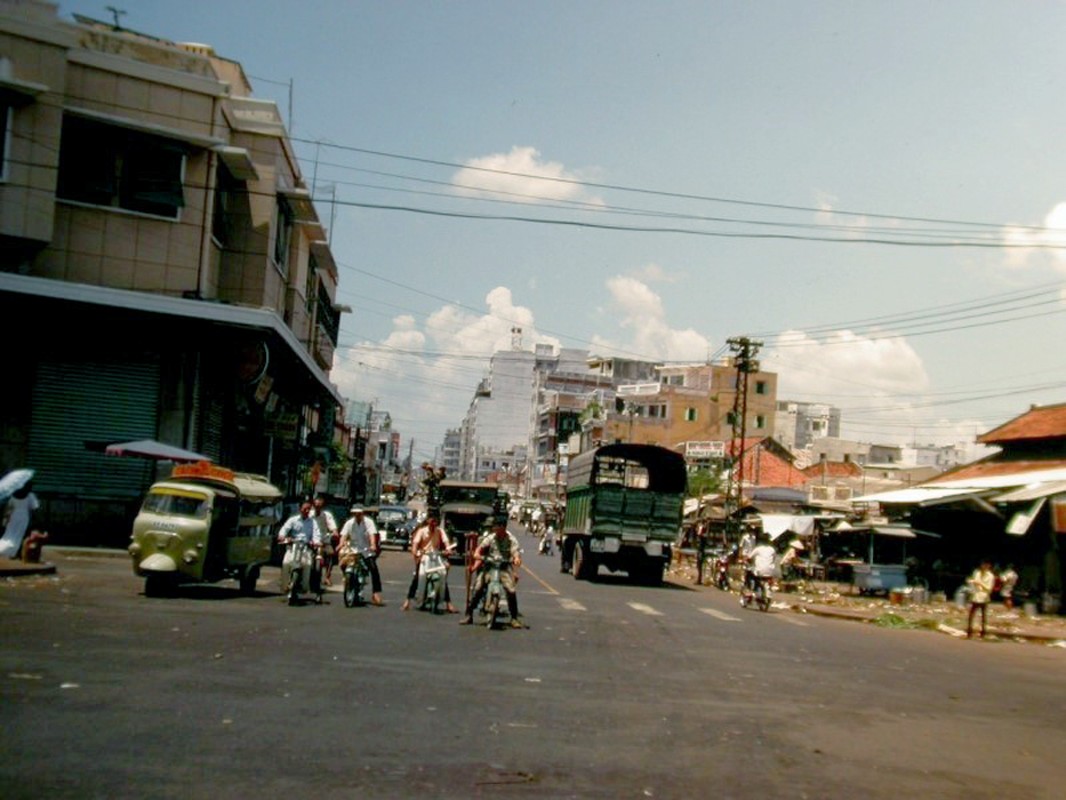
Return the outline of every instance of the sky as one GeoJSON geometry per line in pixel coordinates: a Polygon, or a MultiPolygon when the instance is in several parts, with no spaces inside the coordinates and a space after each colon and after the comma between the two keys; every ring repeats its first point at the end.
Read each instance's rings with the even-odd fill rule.
{"type": "MultiPolygon", "coordinates": [[[[458,427],[493,351],[511,348],[514,327],[527,350],[540,343],[668,362],[701,362],[728,354],[729,337],[754,337],[763,368],[778,373],[778,399],[828,403],[842,409],[843,435],[866,442],[961,444],[1038,404],[1066,402],[1066,47],[1066,3],[1035,0],[689,2],[685,0],[472,0],[445,2],[334,0],[128,0],[121,24],[161,38],[206,43],[243,66],[259,97],[278,101],[329,234],[339,273],[338,303],[346,305],[332,378],[343,395],[387,411],[417,460],[431,458],[446,429],[458,427]]],[[[107,2],[60,2],[60,14],[111,20],[107,2]]]]}

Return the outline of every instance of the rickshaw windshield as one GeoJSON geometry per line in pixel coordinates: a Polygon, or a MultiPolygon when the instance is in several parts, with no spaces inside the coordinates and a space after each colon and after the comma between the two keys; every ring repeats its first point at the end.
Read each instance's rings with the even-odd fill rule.
{"type": "Polygon", "coordinates": [[[157,491],[148,492],[142,507],[143,511],[160,514],[181,516],[199,519],[206,519],[208,512],[208,496],[187,492],[157,491]]]}

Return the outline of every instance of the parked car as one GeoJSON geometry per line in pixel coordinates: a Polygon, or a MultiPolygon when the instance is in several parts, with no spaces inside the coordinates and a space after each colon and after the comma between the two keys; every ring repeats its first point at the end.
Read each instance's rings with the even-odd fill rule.
{"type": "Polygon", "coordinates": [[[375,519],[382,546],[406,550],[410,547],[412,527],[410,523],[412,514],[408,506],[382,506],[378,508],[375,519]]]}

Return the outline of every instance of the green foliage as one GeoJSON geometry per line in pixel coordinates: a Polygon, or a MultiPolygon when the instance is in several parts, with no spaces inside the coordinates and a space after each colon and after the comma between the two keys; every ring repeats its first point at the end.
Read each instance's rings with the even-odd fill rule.
{"type": "Polygon", "coordinates": [[[686,493],[688,497],[700,497],[706,494],[718,492],[721,486],[721,479],[719,475],[709,469],[703,468],[690,473],[688,477],[688,481],[686,493]]]}

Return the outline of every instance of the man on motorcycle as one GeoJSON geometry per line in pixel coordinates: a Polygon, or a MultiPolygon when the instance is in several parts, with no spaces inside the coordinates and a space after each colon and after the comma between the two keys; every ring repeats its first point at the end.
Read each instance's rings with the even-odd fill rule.
{"type": "Polygon", "coordinates": [[[748,556],[748,577],[744,591],[749,598],[757,589],[760,582],[772,580],[776,565],[776,552],[770,542],[769,536],[764,533],[759,533],[756,539],[756,544],[748,556]]]}
{"type": "Polygon", "coordinates": [[[374,522],[365,516],[365,511],[361,505],[353,505],[350,510],[350,516],[341,530],[338,551],[344,554],[351,552],[360,554],[364,560],[371,578],[372,595],[371,603],[376,606],[382,606],[382,584],[376,561],[380,550],[380,539],[374,522]]]}
{"type": "Polygon", "coordinates": [[[324,498],[320,496],[313,499],[313,517],[319,528],[322,544],[323,568],[323,583],[327,586],[331,585],[332,568],[339,541],[338,527],[333,515],[325,506],[324,498]]]}
{"type": "MultiPolygon", "coordinates": [[[[407,595],[402,607],[404,611],[409,610],[412,601],[417,593],[422,557],[427,551],[434,550],[444,554],[454,549],[454,546],[438,523],[438,519],[434,516],[429,516],[425,525],[418,528],[411,543],[410,550],[414,560],[414,571],[407,595]]],[[[458,613],[457,609],[452,605],[446,575],[444,581],[444,599],[448,613],[458,613]]]]}
{"type": "MultiPolygon", "coordinates": [[[[289,518],[279,530],[277,538],[280,543],[287,544],[292,540],[302,538],[315,548],[321,545],[321,537],[320,532],[312,513],[313,507],[311,502],[305,502],[300,505],[299,513],[289,518]]],[[[293,567],[293,548],[287,548],[283,558],[281,569],[281,582],[282,592],[287,589],[293,567]]],[[[300,590],[305,593],[311,591],[310,582],[310,570],[305,570],[303,574],[303,585],[300,590]]]]}
{"type": "Polygon", "coordinates": [[[473,554],[474,560],[470,570],[474,576],[471,598],[466,607],[465,615],[459,624],[468,625],[473,624],[473,610],[479,606],[487,590],[486,576],[483,568],[485,560],[490,559],[504,562],[507,566],[500,571],[500,579],[506,593],[511,627],[518,628],[526,627],[519,619],[517,599],[517,580],[515,572],[521,565],[521,550],[518,540],[508,531],[504,522],[497,522],[492,532],[481,539],[473,554]]]}

